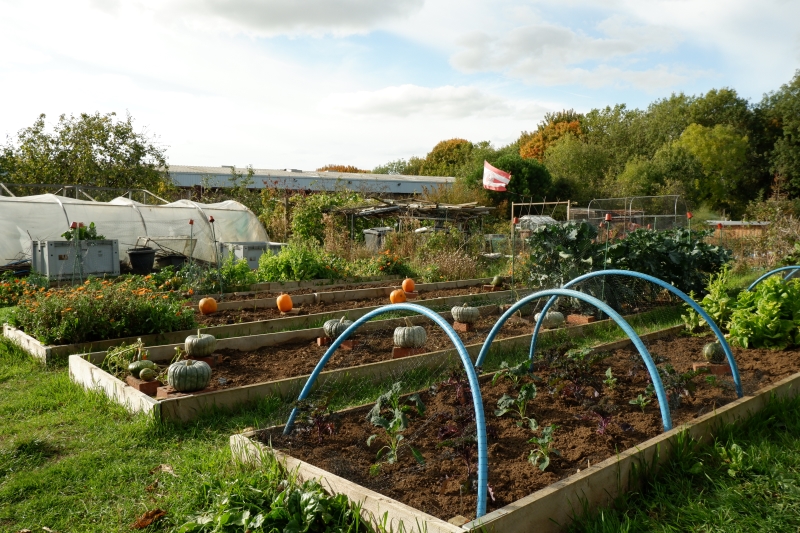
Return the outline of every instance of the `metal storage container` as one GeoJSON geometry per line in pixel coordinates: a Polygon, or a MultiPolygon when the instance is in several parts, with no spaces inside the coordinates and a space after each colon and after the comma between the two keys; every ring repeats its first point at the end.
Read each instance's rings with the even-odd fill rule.
{"type": "Polygon", "coordinates": [[[251,270],[257,269],[259,264],[259,260],[262,255],[271,249],[269,242],[225,242],[219,243],[220,257],[220,262],[225,261],[232,252],[236,260],[245,259],[251,270]]]}
{"type": "Polygon", "coordinates": [[[84,277],[90,275],[104,275],[118,276],[120,272],[119,245],[117,239],[112,240],[84,240],[76,242],[72,241],[32,241],[32,270],[46,276],[50,279],[61,280],[84,277]]]}
{"type": "Polygon", "coordinates": [[[384,246],[385,236],[388,232],[394,231],[394,228],[390,227],[379,227],[362,230],[365,237],[365,244],[368,250],[377,251],[382,250],[384,246]]]}

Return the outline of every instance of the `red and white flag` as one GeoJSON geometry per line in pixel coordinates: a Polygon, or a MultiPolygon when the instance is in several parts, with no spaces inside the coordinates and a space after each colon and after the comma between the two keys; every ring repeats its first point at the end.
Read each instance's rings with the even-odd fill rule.
{"type": "Polygon", "coordinates": [[[511,178],[511,174],[496,168],[486,161],[484,162],[483,187],[490,190],[503,192],[506,191],[506,187],[511,178]]]}

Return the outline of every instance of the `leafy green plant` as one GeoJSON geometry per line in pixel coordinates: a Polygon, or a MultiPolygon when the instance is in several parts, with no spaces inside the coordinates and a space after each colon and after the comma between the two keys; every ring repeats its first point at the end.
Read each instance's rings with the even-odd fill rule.
{"type": "Polygon", "coordinates": [[[786,282],[777,275],[763,281],[753,290],[739,293],[729,326],[732,341],[743,347],[762,347],[781,350],[791,345],[800,344],[800,282],[793,280],[786,282]]]}
{"type": "Polygon", "coordinates": [[[118,346],[108,349],[100,367],[116,377],[121,378],[128,374],[128,367],[131,362],[147,357],[147,353],[144,349],[144,345],[141,339],[137,339],[135,343],[127,345],[123,342],[118,346]]]}
{"type": "Polygon", "coordinates": [[[530,253],[524,268],[528,273],[530,286],[534,287],[559,286],[576,277],[592,270],[602,264],[601,247],[595,240],[597,236],[597,230],[586,222],[582,221],[563,224],[543,225],[533,229],[530,237],[527,242],[530,247],[530,253]]]}
{"type": "Polygon", "coordinates": [[[610,390],[613,391],[616,387],[618,380],[617,378],[613,376],[612,368],[610,366],[605,373],[605,378],[603,381],[604,385],[610,390]]]}
{"type": "Polygon", "coordinates": [[[526,423],[532,431],[538,427],[537,420],[527,417],[527,408],[528,402],[534,400],[537,394],[537,389],[534,383],[527,383],[520,388],[519,393],[516,398],[505,393],[497,402],[497,408],[494,416],[501,417],[509,413],[515,414],[519,419],[516,424],[521,427],[526,423]]]}
{"type": "Polygon", "coordinates": [[[636,398],[629,400],[629,404],[638,406],[642,411],[644,413],[646,406],[650,404],[652,400],[651,395],[646,393],[644,395],[640,393],[636,398]]]}
{"type": "Polygon", "coordinates": [[[151,289],[137,284],[134,277],[130,277],[119,283],[93,278],[76,287],[42,290],[23,296],[11,317],[11,322],[46,344],[67,344],[192,329],[196,327],[195,314],[184,307],[182,299],[175,293],[157,293],[151,289]]]}
{"type": "Polygon", "coordinates": [[[553,455],[561,456],[559,450],[553,448],[553,433],[559,426],[551,424],[542,429],[541,436],[535,436],[528,441],[528,443],[535,444],[535,448],[529,452],[528,460],[533,466],[537,466],[541,471],[545,471],[549,467],[551,460],[550,456],[553,455]]]}
{"type": "Polygon", "coordinates": [[[512,381],[514,388],[518,389],[524,378],[531,375],[530,370],[530,362],[524,361],[511,367],[506,361],[501,362],[499,370],[494,375],[491,382],[493,386],[501,379],[507,379],[512,381]]]}
{"type": "Polygon", "coordinates": [[[654,276],[671,284],[685,292],[703,293],[708,276],[719,271],[732,257],[731,252],[724,248],[708,243],[707,239],[712,232],[680,228],[663,231],[637,229],[609,246],[607,267],[631,270],[654,276]]]}
{"type": "Polygon", "coordinates": [[[670,363],[657,367],[671,408],[676,408],[680,405],[682,398],[693,395],[696,389],[695,377],[705,373],[704,369],[679,373],[670,363]]]}
{"type": "MultiPolygon", "coordinates": [[[[378,450],[376,457],[379,461],[383,456],[390,465],[398,460],[398,454],[401,443],[404,439],[402,432],[408,428],[409,422],[406,413],[415,410],[420,415],[424,413],[425,406],[418,394],[413,394],[403,401],[400,395],[402,384],[398,382],[392,385],[390,390],[380,396],[366,418],[375,426],[384,429],[383,439],[386,444],[378,450]]],[[[418,463],[424,464],[424,458],[418,450],[409,445],[407,446],[418,463]]],[[[379,434],[373,434],[367,440],[366,445],[370,447],[379,434]]]]}
{"type": "Polygon", "coordinates": [[[88,228],[81,223],[75,228],[67,231],[61,235],[65,240],[70,241],[74,238],[81,240],[104,240],[105,236],[97,234],[97,229],[94,222],[90,222],[88,228]]]}

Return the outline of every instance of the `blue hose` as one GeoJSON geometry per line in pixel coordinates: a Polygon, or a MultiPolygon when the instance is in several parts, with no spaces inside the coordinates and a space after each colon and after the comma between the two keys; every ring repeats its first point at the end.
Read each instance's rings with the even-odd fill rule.
{"type": "Polygon", "coordinates": [[[800,270],[800,266],[794,265],[796,266],[791,266],[781,267],[773,270],[761,276],[750,285],[745,291],[750,291],[763,280],[779,272],[790,270],[792,271],[783,280],[788,280],[791,275],[793,275],[795,270],[800,270]]]}
{"type": "MultiPolygon", "coordinates": [[[[569,288],[585,280],[600,276],[613,275],[627,276],[646,280],[668,290],[679,297],[697,312],[707,323],[716,336],[724,351],[731,370],[738,398],[743,397],[743,392],[738,367],[731,349],[726,339],[717,325],[700,305],[682,291],[662,280],[639,272],[623,270],[604,270],[585,274],[576,278],[565,284],[563,288],[569,288]]],[[[545,305],[535,326],[530,349],[529,357],[532,361],[538,336],[544,316],[555,302],[556,298],[554,295],[545,305]]]]}
{"type": "Polygon", "coordinates": [[[659,403],[663,425],[665,431],[672,429],[672,421],[666,394],[657,368],[649,353],[640,338],[628,323],[615,311],[605,303],[592,296],[572,290],[564,289],[550,289],[540,291],[521,299],[510,307],[500,318],[493,327],[483,345],[474,366],[480,368],[495,337],[507,320],[518,310],[531,301],[548,296],[555,297],[559,296],[572,297],[590,304],[604,312],[619,325],[622,330],[626,333],[638,350],[644,361],[650,375],[659,403]]]}
{"type": "MultiPolygon", "coordinates": [[[[476,516],[480,517],[486,514],[486,502],[488,482],[488,458],[486,429],[482,399],[477,375],[467,351],[458,335],[446,321],[437,313],[419,305],[404,303],[387,305],[372,311],[359,318],[342,333],[330,346],[318,363],[300,393],[298,401],[306,399],[310,393],[316,380],[327,362],[340,345],[346,340],[362,325],[372,318],[388,312],[401,311],[411,311],[425,316],[433,321],[447,334],[457,351],[466,372],[470,386],[475,412],[478,454],[478,463],[477,467],[478,479],[477,508],[476,516]]],[[[289,434],[292,430],[298,411],[296,406],[292,411],[285,426],[284,435],[289,434]]]]}

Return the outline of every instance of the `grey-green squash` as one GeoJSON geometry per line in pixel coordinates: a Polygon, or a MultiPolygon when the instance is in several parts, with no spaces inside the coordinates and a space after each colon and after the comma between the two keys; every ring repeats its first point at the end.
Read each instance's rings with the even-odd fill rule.
{"type": "Polygon", "coordinates": [[[494,287],[501,287],[503,284],[503,277],[498,275],[493,278],[490,284],[494,287]]]}
{"type": "Polygon", "coordinates": [[[339,337],[347,328],[353,324],[353,322],[349,320],[345,320],[344,315],[338,320],[334,319],[326,321],[323,325],[323,330],[325,335],[331,339],[335,339],[339,337]]]}
{"type": "Polygon", "coordinates": [[[139,379],[146,381],[151,381],[155,380],[158,375],[157,371],[152,368],[148,367],[144,368],[140,371],[139,379]]]}
{"type": "Polygon", "coordinates": [[[410,320],[406,317],[406,326],[397,327],[394,332],[393,339],[395,346],[403,348],[419,348],[423,346],[427,339],[427,334],[425,329],[421,326],[416,326],[412,324],[410,320]]]}
{"type": "Polygon", "coordinates": [[[465,302],[462,306],[455,306],[450,310],[454,321],[466,324],[471,324],[479,320],[480,316],[480,312],[478,308],[469,306],[469,304],[465,302]]]}
{"type": "Polygon", "coordinates": [[[211,375],[211,368],[206,362],[190,359],[185,359],[174,363],[168,368],[167,379],[169,385],[177,391],[182,392],[191,392],[201,390],[207,387],[210,381],[211,375]]]}
{"type": "Polygon", "coordinates": [[[128,370],[134,378],[140,378],[140,373],[143,369],[148,368],[155,370],[157,370],[157,366],[154,362],[149,360],[144,359],[131,362],[128,366],[128,370]]]}
{"type": "Polygon", "coordinates": [[[705,345],[703,349],[703,355],[706,360],[707,361],[714,364],[720,364],[725,361],[726,355],[722,346],[719,342],[713,342],[705,345]]]}
{"type": "MultiPolygon", "coordinates": [[[[565,318],[563,314],[559,312],[555,311],[551,311],[546,313],[544,317],[543,316],[542,327],[545,329],[552,329],[560,327],[565,323],[565,318]]],[[[541,317],[541,313],[537,313],[534,318],[537,323],[541,317]]]]}
{"type": "Polygon", "coordinates": [[[189,335],[185,340],[184,348],[188,356],[194,358],[200,358],[210,356],[216,348],[216,339],[213,335],[207,334],[202,334],[198,328],[197,335],[189,335]]]}

